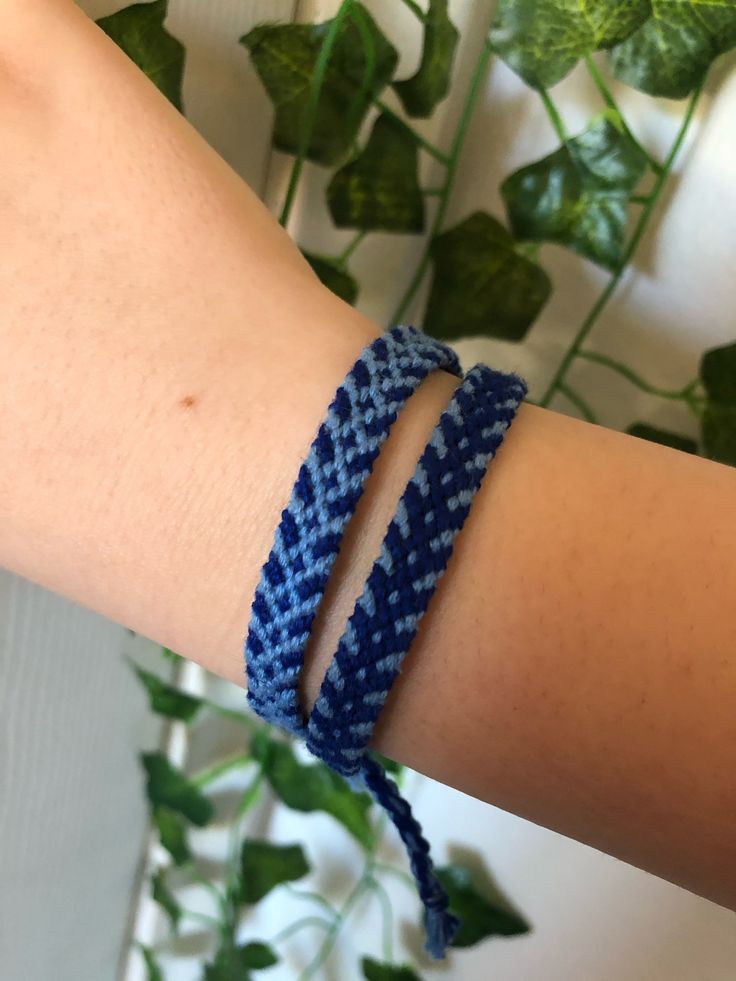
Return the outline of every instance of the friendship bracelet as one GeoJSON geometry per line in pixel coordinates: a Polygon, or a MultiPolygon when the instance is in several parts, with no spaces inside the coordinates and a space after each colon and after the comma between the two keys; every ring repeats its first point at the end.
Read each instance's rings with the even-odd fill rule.
{"type": "Polygon", "coordinates": [[[408,803],[401,796],[396,785],[366,750],[376,721],[451,554],[454,539],[466,519],[474,495],[527,390],[525,381],[513,373],[502,373],[480,363],[469,370],[437,424],[398,505],[374,565],[325,676],[307,727],[307,745],[311,752],[350,780],[357,790],[364,785],[391,817],[406,847],[425,912],[426,950],[435,957],[442,957],[457,928],[458,919],[448,912],[448,898],[434,872],[428,845],[408,803]]]}
{"type": "Polygon", "coordinates": [[[346,526],[356,507],[380,449],[405,402],[430,372],[442,368],[460,377],[461,371],[456,354],[449,347],[409,325],[399,325],[376,339],[364,349],[338,389],[300,471],[287,506],[282,513],[270,555],[262,570],[254,599],[245,647],[249,705],[262,717],[300,736],[306,736],[306,725],[299,702],[298,683],[311,628],[346,526]]]}
{"type": "MultiPolygon", "coordinates": [[[[367,788],[392,819],[406,847],[425,911],[426,948],[434,957],[442,957],[457,928],[459,920],[448,912],[448,898],[434,872],[427,844],[407,802],[367,748],[376,721],[451,553],[454,537],[461,528],[489,462],[497,450],[527,389],[524,379],[478,364],[467,373],[439,420],[398,505],[376,561],[337,648],[309,720],[305,722],[298,700],[298,681],[310,629],[345,527],[379,448],[406,397],[394,393],[388,400],[387,423],[378,424],[379,410],[367,441],[359,440],[361,399],[352,399],[350,412],[340,392],[353,392],[355,384],[371,387],[361,365],[376,356],[381,364],[393,354],[403,365],[387,375],[406,370],[412,357],[424,367],[409,369],[411,378],[435,358],[459,375],[457,361],[447,357],[449,349],[412,328],[400,327],[383,336],[391,348],[384,349],[379,339],[364,350],[338,392],[301,471],[256,592],[246,647],[250,703],[261,716],[305,737],[309,749],[359,789],[367,788]],[[357,482],[341,480],[350,464],[356,465],[357,482]],[[326,545],[311,549],[305,566],[305,544],[322,539],[326,545]],[[325,505],[325,489],[336,491],[325,505]]],[[[374,378],[387,378],[374,366],[374,378]]]]}

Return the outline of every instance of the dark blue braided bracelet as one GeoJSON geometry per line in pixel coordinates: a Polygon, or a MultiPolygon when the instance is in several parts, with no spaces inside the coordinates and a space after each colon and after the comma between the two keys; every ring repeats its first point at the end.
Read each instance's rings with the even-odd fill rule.
{"type": "MultiPolygon", "coordinates": [[[[250,703],[261,716],[306,737],[309,749],[358,788],[366,788],[389,813],[406,846],[425,911],[426,948],[434,957],[442,957],[459,924],[449,911],[446,893],[435,875],[426,842],[407,802],[367,748],[375,723],[451,553],[454,537],[462,526],[486,470],[527,391],[526,382],[516,374],[499,372],[479,363],[466,374],[439,421],[400,500],[375,563],[329,667],[310,718],[306,722],[298,702],[298,681],[309,632],[344,530],[383,440],[408,394],[399,379],[409,363],[409,378],[441,366],[460,374],[451,350],[413,328],[397,327],[365,349],[340,388],[299,475],[289,506],[284,510],[273,550],[264,567],[254,603],[246,647],[250,703]],[[359,404],[374,390],[361,365],[376,378],[393,353],[403,362],[393,374],[397,389],[386,403],[396,407],[384,413],[388,421],[368,428],[368,464],[358,447],[363,445],[365,421],[359,404]],[[353,392],[356,381],[364,394],[346,405],[342,393],[353,392]],[[335,471],[355,468],[356,484],[335,471]],[[321,502],[325,488],[347,489],[321,502]],[[325,448],[326,433],[332,436],[335,450],[325,448]],[[310,547],[314,541],[329,541],[329,548],[310,547]],[[348,425],[328,427],[335,416],[348,425]],[[384,350],[381,339],[393,347],[384,350]]],[[[370,419],[384,417],[383,408],[370,419]]]]}
{"type": "Polygon", "coordinates": [[[273,548],[263,568],[255,595],[245,648],[249,703],[259,715],[305,738],[307,726],[298,699],[298,683],[310,631],[347,523],[354,512],[378,453],[403,405],[429,373],[441,367],[460,377],[459,359],[451,349],[413,327],[400,325],[378,338],[364,349],[337,391],[301,469],[275,535],[273,548]]]}

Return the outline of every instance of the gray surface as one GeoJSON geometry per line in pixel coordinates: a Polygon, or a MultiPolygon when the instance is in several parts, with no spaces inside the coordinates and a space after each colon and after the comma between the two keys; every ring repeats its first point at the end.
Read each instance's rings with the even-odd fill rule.
{"type": "Polygon", "coordinates": [[[145,824],[145,809],[135,747],[156,737],[144,701],[120,654],[131,639],[126,630],[25,580],[0,571],[0,931],[0,976],[5,981],[101,981],[113,978],[125,929],[130,895],[145,824]]]}

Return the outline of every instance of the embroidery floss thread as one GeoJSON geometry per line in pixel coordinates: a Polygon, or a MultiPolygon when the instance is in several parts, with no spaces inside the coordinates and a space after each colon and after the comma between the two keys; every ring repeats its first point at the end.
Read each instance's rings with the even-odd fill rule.
{"type": "Polygon", "coordinates": [[[306,737],[305,721],[298,701],[298,682],[310,631],[347,523],[353,514],[382,445],[405,402],[430,372],[442,368],[460,377],[461,371],[456,354],[448,347],[411,326],[400,324],[365,347],[338,390],[302,465],[289,502],[282,515],[267,562],[263,566],[253,602],[245,649],[249,704],[259,715],[299,736],[306,737]]]}
{"type": "Polygon", "coordinates": [[[442,957],[460,922],[448,911],[448,897],[434,872],[427,842],[408,804],[367,747],[377,719],[452,552],[453,541],[464,522],[483,477],[528,389],[525,380],[514,373],[503,373],[480,363],[468,371],[442,414],[400,500],[373,567],[337,647],[309,719],[304,719],[298,700],[298,681],[311,626],[345,527],[382,442],[408,394],[396,376],[407,371],[412,379],[440,365],[460,374],[451,350],[411,327],[398,327],[383,336],[396,344],[384,349],[379,339],[365,349],[340,388],[297,479],[289,506],[284,510],[273,550],[263,568],[246,643],[249,701],[260,715],[305,738],[310,751],[348,779],[356,789],[367,789],[390,816],[404,842],[425,910],[426,948],[436,959],[442,957]],[[395,356],[397,368],[382,375],[394,389],[382,424],[382,409],[370,416],[364,440],[355,440],[362,408],[370,415],[370,399],[344,399],[355,383],[370,391],[372,382],[360,366],[376,354],[383,363],[395,356]],[[310,553],[314,566],[303,563],[305,542],[316,542],[310,553]],[[357,480],[343,479],[354,463],[357,480]],[[325,429],[331,419],[347,424],[325,429]]]}

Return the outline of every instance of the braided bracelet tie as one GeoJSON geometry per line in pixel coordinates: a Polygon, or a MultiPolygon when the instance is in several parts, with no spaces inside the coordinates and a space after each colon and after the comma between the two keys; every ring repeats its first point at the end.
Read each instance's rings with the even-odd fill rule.
{"type": "MultiPolygon", "coordinates": [[[[439,421],[400,500],[375,563],[326,674],[309,720],[305,722],[298,703],[297,684],[310,627],[339,546],[339,535],[347,523],[346,511],[337,509],[343,518],[326,573],[321,566],[316,590],[307,593],[307,614],[288,604],[291,597],[306,602],[298,588],[289,590],[289,578],[311,581],[302,561],[296,561],[300,529],[306,537],[317,527],[323,531],[330,523],[314,513],[315,495],[299,490],[305,472],[313,476],[326,463],[320,437],[351,378],[363,378],[360,365],[379,344],[380,338],[362,353],[337,395],[302,468],[289,506],[283,513],[275,545],[263,571],[246,645],[250,703],[262,716],[306,737],[308,749],[360,789],[366,788],[391,817],[407,849],[425,912],[426,948],[434,957],[442,957],[458,926],[458,919],[448,912],[448,898],[434,871],[427,844],[407,802],[367,748],[375,723],[451,553],[454,537],[462,526],[486,470],[527,391],[526,382],[516,374],[499,372],[479,363],[466,374],[439,421]],[[278,613],[291,625],[292,645],[283,647],[284,630],[278,627],[278,613]],[[303,518],[303,503],[309,516],[299,524],[291,511],[296,503],[295,514],[303,518]],[[283,578],[268,568],[276,557],[283,578]],[[283,587],[278,594],[271,593],[274,586],[283,587]]],[[[412,328],[396,328],[384,337],[399,341],[400,352],[420,360],[423,354],[444,348],[412,328]]],[[[357,504],[355,485],[339,484],[350,488],[345,496],[349,516],[357,504]]],[[[358,497],[378,450],[376,446],[366,471],[358,469],[358,497]]],[[[389,424],[380,428],[379,446],[396,415],[388,412],[389,424]]],[[[339,433],[353,447],[352,427],[339,433]]],[[[356,416],[343,411],[342,420],[356,426],[356,416]]],[[[457,362],[448,358],[446,366],[458,373],[457,362]]],[[[334,471],[324,483],[334,488],[334,471]]]]}

